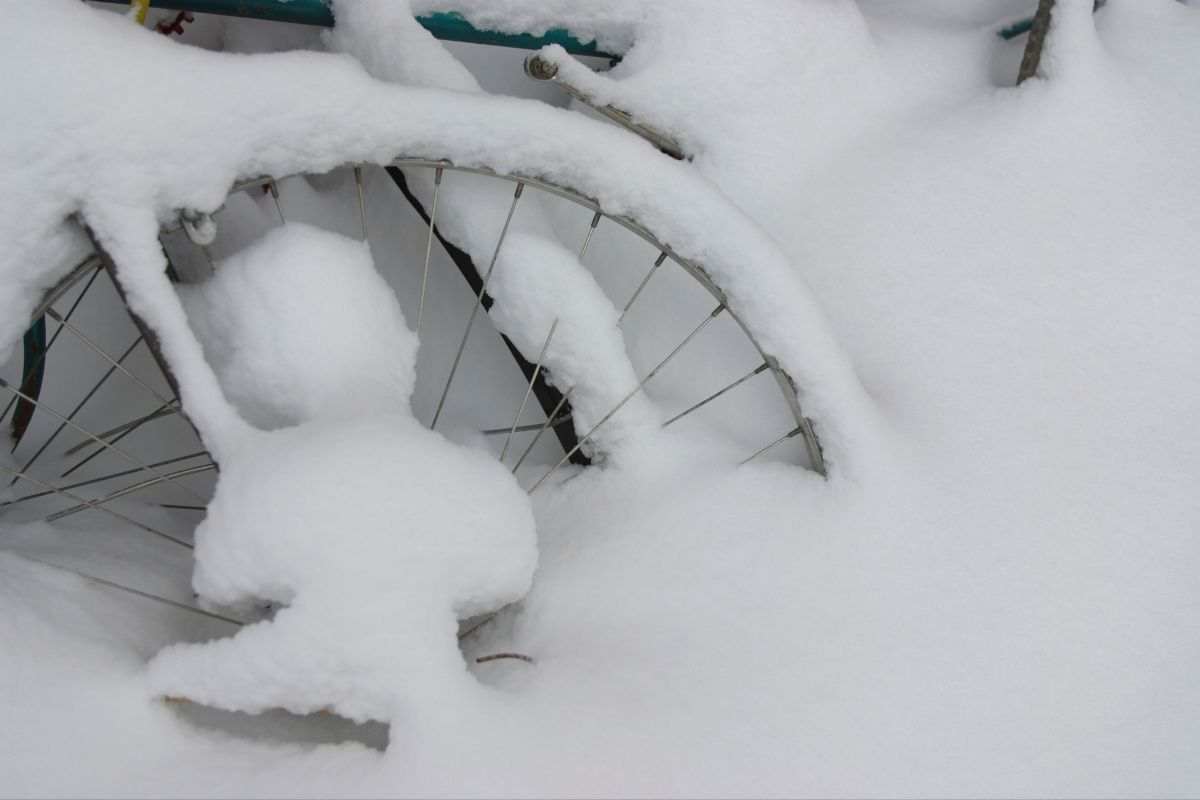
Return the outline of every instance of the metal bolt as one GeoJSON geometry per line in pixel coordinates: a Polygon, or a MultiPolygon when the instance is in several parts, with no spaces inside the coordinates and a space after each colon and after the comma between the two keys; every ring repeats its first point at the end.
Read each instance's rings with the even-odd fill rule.
{"type": "Polygon", "coordinates": [[[558,70],[558,65],[544,58],[539,53],[535,53],[526,58],[524,64],[524,68],[527,75],[532,79],[542,81],[552,80],[557,76],[558,70]]]}

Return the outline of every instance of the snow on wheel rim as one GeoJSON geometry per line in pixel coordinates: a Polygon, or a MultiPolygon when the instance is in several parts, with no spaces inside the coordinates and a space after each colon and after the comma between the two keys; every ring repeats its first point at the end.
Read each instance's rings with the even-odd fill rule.
{"type": "MultiPolygon", "coordinates": [[[[614,218],[633,219],[683,260],[701,265],[762,351],[772,356],[794,383],[805,414],[819,431],[823,461],[831,471],[844,473],[867,467],[852,456],[879,442],[876,410],[810,290],[772,239],[691,166],[676,162],[626,132],[539,102],[379,83],[343,57],[264,55],[230,61],[219,54],[185,48],[162,60],[162,42],[109,19],[64,7],[63,16],[76,16],[81,24],[65,26],[64,46],[84,45],[101,25],[112,46],[122,48],[131,64],[162,75],[165,83],[204,78],[209,85],[257,86],[253,125],[231,129],[231,120],[242,119],[238,98],[214,93],[202,107],[188,106],[185,143],[175,131],[125,130],[118,126],[80,126],[63,116],[104,103],[113,87],[87,80],[60,81],[38,88],[56,98],[46,124],[89,134],[62,139],[52,159],[25,163],[17,179],[27,185],[60,185],[64,175],[77,175],[78,183],[63,204],[34,209],[23,216],[21,246],[0,256],[0,271],[20,278],[0,334],[6,347],[16,340],[40,290],[48,288],[71,267],[60,254],[81,252],[87,238],[63,217],[80,221],[121,267],[121,281],[131,303],[160,340],[163,354],[178,368],[180,389],[195,421],[216,454],[247,433],[211,373],[162,272],[166,266],[157,239],[160,224],[194,211],[193,227],[200,231],[204,215],[215,212],[240,176],[318,174],[349,163],[389,164],[399,153],[410,159],[447,160],[458,169],[476,168],[540,180],[592,199],[614,218]]],[[[163,98],[122,93],[122,104],[135,118],[160,113],[163,98]]]]}
{"type": "MultiPolygon", "coordinates": [[[[657,270],[665,259],[683,270],[718,303],[718,312],[730,316],[762,361],[750,375],[769,370],[778,387],[794,425],[746,456],[742,463],[753,460],[789,438],[799,436],[804,444],[809,468],[821,475],[826,475],[826,465],[821,444],[812,421],[803,412],[798,396],[798,384],[776,357],[765,350],[741,316],[731,308],[729,298],[701,263],[681,255],[668,243],[662,242],[646,227],[628,216],[610,213],[596,200],[552,180],[517,172],[506,173],[482,166],[460,166],[447,159],[433,159],[401,156],[392,159],[387,166],[398,168],[420,168],[439,171],[447,171],[482,176],[536,189],[567,201],[594,213],[592,232],[600,218],[613,222],[654,248],[662,256],[652,269],[657,270]]],[[[260,176],[234,184],[230,194],[266,186],[278,202],[277,184],[288,176],[260,176]]],[[[668,420],[665,424],[671,424],[740,384],[744,377],[733,385],[724,386],[668,420]]],[[[623,312],[635,303],[645,285],[644,280],[627,303],[623,312]]],[[[362,163],[352,166],[360,189],[360,204],[362,163]]]]}

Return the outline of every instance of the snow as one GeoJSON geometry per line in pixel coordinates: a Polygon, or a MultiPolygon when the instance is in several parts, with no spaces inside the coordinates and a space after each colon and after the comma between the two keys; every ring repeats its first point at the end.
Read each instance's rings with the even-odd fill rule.
{"type": "MultiPolygon", "coordinates": [[[[640,384],[618,328],[619,313],[573,253],[545,238],[516,232],[504,247],[491,285],[498,300],[494,317],[498,329],[509,334],[525,353],[539,353],[552,326],[558,321],[543,362],[553,382],[563,393],[576,387],[570,396],[579,436],[589,431],[640,384]]],[[[662,422],[652,404],[640,394],[630,400],[594,435],[603,452],[620,452],[620,441],[651,434],[662,422]]]]}
{"type": "MultiPolygon", "coordinates": [[[[993,23],[1023,10],[1011,3],[862,3],[648,4],[463,0],[468,16],[525,28],[556,21],[634,50],[602,83],[613,102],[677,135],[697,158],[682,166],[546,109],[520,106],[546,137],[530,139],[493,98],[456,96],[452,126],[432,92],[374,86],[357,69],[316,54],[238,59],[236,78],[216,56],[167,47],[115,23],[103,34],[155,75],[226,73],[214,85],[277,87],[247,103],[264,136],[174,164],[164,143],[107,139],[116,166],[173,164],[154,192],[127,190],[107,234],[132,244],[149,290],[154,211],[215,207],[236,172],[324,163],[319,152],[279,153],[302,99],[328,93],[302,122],[336,153],[373,154],[375,122],[399,145],[440,141],[455,158],[541,168],[639,217],[683,252],[711,264],[759,335],[797,376],[835,464],[829,481],[781,463],[732,467],[720,444],[677,430],[622,440],[613,461],[534,494],[539,569],[521,605],[463,642],[466,659],[507,650],[537,661],[472,663],[472,683],[452,642],[454,617],[522,594],[518,489],[480,454],[445,444],[406,417],[316,422],[228,441],[217,500],[199,540],[199,585],[221,602],[275,596],[293,606],[215,649],[169,648],[147,676],[140,665],[183,627],[146,625],[143,608],[8,555],[1,558],[4,638],[26,646],[1,648],[12,794],[417,795],[1045,795],[1194,796],[1198,783],[1197,516],[1200,278],[1197,274],[1197,9],[1165,0],[1112,0],[1093,18],[1087,0],[1060,0],[1041,76],[1013,89],[1021,44],[997,41],[993,23]],[[304,747],[205,733],[148,697],[179,690],[228,707],[332,708],[393,723],[386,754],[351,745],[304,747]],[[494,557],[509,569],[423,587],[371,573],[370,592],[356,584],[358,557],[469,570],[494,557]],[[499,520],[424,472],[467,470],[514,522],[471,541],[455,522],[499,520]],[[362,538],[362,552],[289,533],[303,528],[362,538]],[[355,118],[360,143],[330,142],[341,118],[355,118]],[[400,657],[419,634],[424,660],[400,657]],[[322,635],[347,646],[305,646],[322,635]]],[[[40,151],[6,119],[2,168],[27,216],[0,231],[21,258],[0,264],[3,309],[26,307],[51,277],[19,264],[65,262],[78,242],[68,227],[44,239],[75,195],[48,191],[56,171],[13,166],[40,151]]],[[[553,317],[522,281],[553,274],[573,297],[591,293],[575,248],[517,230],[494,277],[514,309],[513,331],[537,352],[553,317]]],[[[63,41],[79,92],[51,80],[36,89],[85,109],[102,72],[86,46],[108,22],[64,2],[33,13],[14,8],[3,52],[54,68],[29,42],[63,41]]],[[[206,98],[174,99],[149,87],[122,110],[171,109],[172,135],[208,136],[246,118],[225,105],[216,127],[206,98]]],[[[583,264],[603,287],[614,258],[595,247],[583,264]]],[[[607,332],[614,312],[595,297],[582,307],[607,332]]],[[[618,369],[617,341],[595,338],[596,357],[618,369]]],[[[33,107],[32,88],[8,82],[13,102],[33,107]]],[[[12,342],[22,325],[1,314],[0,342],[12,342]]],[[[496,230],[470,231],[489,258],[496,230]]],[[[99,173],[100,147],[81,160],[99,173]]]]}
{"type": "Polygon", "coordinates": [[[374,77],[403,85],[444,88],[449,90],[478,93],[481,88],[476,78],[423,28],[417,23],[406,2],[397,3],[384,0],[364,0],[360,2],[337,4],[337,25],[323,36],[332,51],[350,53],[374,77]]]}
{"type": "Polygon", "coordinates": [[[484,452],[462,448],[419,425],[408,407],[415,377],[416,341],[394,295],[375,269],[369,245],[301,223],[284,223],[238,254],[216,265],[211,279],[179,291],[226,396],[263,432],[246,439],[221,464],[221,477],[204,521],[196,528],[194,588],[203,602],[250,609],[264,601],[284,606],[272,618],[246,627],[227,640],[168,648],[151,663],[150,684],[159,695],[255,714],[280,707],[300,714],[329,709],[354,720],[410,723],[444,715],[478,691],[460,658],[456,620],[499,610],[527,593],[537,561],[534,524],[528,499],[505,468],[484,452]]]}
{"type": "MultiPolygon", "coordinates": [[[[560,323],[546,353],[547,378],[563,392],[570,391],[578,434],[586,432],[639,383],[617,327],[617,313],[594,280],[556,238],[540,197],[521,197],[518,216],[515,209],[504,245],[497,251],[500,232],[480,220],[505,220],[513,199],[507,186],[488,181],[445,181],[439,193],[439,226],[451,240],[463,246],[481,268],[496,263],[487,290],[498,302],[493,319],[498,330],[510,337],[524,353],[539,353],[555,319],[560,323]]],[[[389,0],[372,0],[339,7],[338,24],[326,38],[333,49],[353,55],[375,77],[395,83],[479,93],[479,82],[423,29],[405,7],[389,0]]],[[[610,451],[634,430],[648,431],[658,423],[643,397],[632,401],[587,446],[589,455],[610,451]]],[[[430,209],[433,190],[431,174],[417,174],[413,182],[430,209]]]]}
{"type": "Polygon", "coordinates": [[[244,628],[229,640],[168,648],[151,663],[150,684],[158,695],[185,698],[228,710],[255,712],[280,707],[302,714],[327,708],[355,720],[395,721],[402,731],[468,704],[479,689],[467,672],[457,648],[457,620],[492,611],[525,595],[537,561],[533,520],[528,500],[504,467],[485,453],[453,445],[406,414],[378,414],[347,421],[315,421],[271,432],[223,464],[221,479],[205,520],[197,528],[195,588],[202,599],[230,607],[265,599],[285,606],[270,619],[244,628]]]}
{"type": "MultiPolygon", "coordinates": [[[[634,217],[683,256],[702,261],[771,353],[775,354],[801,386],[808,414],[822,425],[828,458],[838,464],[859,438],[873,436],[871,408],[820,312],[782,254],[761,231],[687,167],[663,160],[648,145],[570,114],[535,103],[481,97],[465,103],[463,96],[373,83],[351,61],[305,53],[274,54],[233,59],[179,46],[66,0],[44,7],[16,10],[10,31],[45,24],[53,14],[57,40],[87,55],[100,30],[125,52],[132,69],[162,77],[132,97],[101,68],[46,74],[37,92],[60,91],[65,102],[48,110],[47,129],[78,132],[45,163],[21,158],[42,132],[32,125],[14,132],[5,165],[32,197],[85,172],[92,177],[46,202],[4,212],[4,219],[23,219],[17,248],[7,251],[0,275],[33,287],[48,285],[65,267],[50,258],[25,258],[76,209],[119,263],[131,306],[160,332],[164,353],[176,364],[184,400],[210,448],[220,457],[246,433],[209,370],[162,273],[164,268],[156,237],[157,221],[169,219],[177,209],[216,210],[235,177],[325,170],[351,160],[384,162],[400,154],[452,159],[456,164],[540,175],[598,199],[610,213],[634,217]],[[188,102],[177,124],[198,145],[180,160],[181,141],[152,127],[111,129],[103,99],[117,92],[129,119],[146,118],[180,102],[172,88],[203,75],[234,90],[207,103],[188,102]],[[243,120],[246,136],[231,136],[231,120],[243,120]],[[321,131],[290,146],[295,131],[321,131]],[[29,263],[55,265],[31,274],[29,263]],[[213,140],[229,143],[220,150],[203,145],[213,140]]],[[[0,343],[14,341],[33,293],[14,297],[0,343]]],[[[12,57],[25,58],[37,37],[12,35],[12,57]]],[[[55,241],[74,241],[64,232],[55,241]]]]}
{"type": "Polygon", "coordinates": [[[413,390],[417,342],[386,283],[375,270],[368,245],[298,222],[277,227],[258,242],[214,266],[215,275],[197,286],[183,286],[179,291],[190,320],[226,395],[243,417],[258,428],[271,429],[308,421],[394,412],[407,407],[413,390]]]}

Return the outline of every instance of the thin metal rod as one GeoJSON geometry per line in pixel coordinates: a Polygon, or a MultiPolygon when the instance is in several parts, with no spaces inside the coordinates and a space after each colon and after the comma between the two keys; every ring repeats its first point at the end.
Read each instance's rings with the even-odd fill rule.
{"type": "Polygon", "coordinates": [[[508,232],[514,214],[525,186],[523,182],[518,181],[512,201],[488,268],[475,301],[449,374],[430,425],[431,430],[436,427],[458,368],[474,323],[490,282],[499,254],[508,232]]]}
{"type": "Polygon", "coordinates": [[[475,658],[475,663],[480,664],[498,660],[516,660],[531,664],[536,664],[535,660],[531,657],[524,654],[512,652],[502,652],[475,658]]]}
{"type": "Polygon", "coordinates": [[[555,426],[565,421],[571,417],[561,418],[557,416],[566,404],[575,387],[571,386],[562,396],[552,412],[541,426],[512,469],[513,475],[518,470],[542,436],[550,427],[555,426]]]}
{"type": "Polygon", "coordinates": [[[361,237],[363,241],[367,241],[368,235],[365,202],[365,195],[363,177],[363,170],[361,165],[356,165],[353,169],[354,177],[356,185],[361,229],[361,237]]]}
{"type": "Polygon", "coordinates": [[[798,427],[787,433],[756,451],[750,456],[740,462],[738,466],[746,464],[772,449],[788,439],[795,437],[803,431],[802,427],[798,427]]]}
{"type": "Polygon", "coordinates": [[[116,590],[171,607],[241,627],[247,623],[177,601],[172,600],[141,590],[48,562],[22,554],[22,558],[48,568],[71,574],[86,581],[116,590]]]}
{"type": "MultiPolygon", "coordinates": [[[[271,179],[266,184],[268,191],[272,198],[282,225],[286,225],[287,221],[281,207],[280,194],[275,180],[271,179]]],[[[212,266],[211,254],[209,257],[210,266],[212,266]]]]}
{"type": "MultiPolygon", "coordinates": [[[[164,405],[150,413],[126,422],[98,434],[100,438],[107,439],[111,436],[127,432],[153,420],[178,413],[178,408],[169,408],[164,405]]],[[[62,453],[64,457],[73,455],[93,444],[90,440],[83,440],[62,453]]]]}
{"type": "MultiPolygon", "coordinates": [[[[527,432],[541,429],[547,423],[543,422],[519,425],[515,428],[506,427],[481,430],[479,433],[485,436],[491,436],[506,435],[512,430],[516,432],[527,432]]],[[[550,424],[554,426],[570,420],[572,418],[568,415],[564,415],[552,420],[550,424]]]]}
{"type": "Polygon", "coordinates": [[[532,373],[526,391],[515,415],[510,429],[503,446],[499,461],[503,463],[517,428],[519,420],[525,409],[534,387],[541,372],[544,359],[559,321],[557,316],[553,321],[543,344],[532,373]]]}
{"type": "MultiPolygon", "coordinates": [[[[64,478],[68,477],[105,451],[105,447],[98,447],[90,454],[62,473],[59,477],[64,478]]],[[[158,415],[150,415],[137,425],[131,426],[110,439],[104,439],[110,444],[115,444],[138,429],[141,425],[154,419],[158,418],[158,415]]],[[[179,409],[175,408],[171,413],[177,413],[179,409]]]]}
{"type": "Polygon", "coordinates": [[[107,362],[112,365],[140,386],[152,394],[160,401],[169,405],[173,405],[177,401],[166,398],[160,393],[119,363],[115,359],[75,326],[61,317],[52,309],[48,309],[47,314],[63,325],[89,348],[107,362]]]}
{"type": "Polygon", "coordinates": [[[549,470],[529,489],[528,494],[531,494],[569,459],[585,442],[589,441],[592,435],[647,385],[650,380],[664,367],[697,335],[714,319],[725,310],[724,304],[720,304],[662,360],[612,409],[599,420],[556,465],[549,470]]]}
{"type": "Polygon", "coordinates": [[[125,515],[86,499],[69,491],[55,487],[37,478],[0,464],[0,470],[19,477],[54,493],[66,497],[76,503],[82,503],[89,507],[109,515],[135,527],[189,549],[194,549],[192,544],[160,531],[137,521],[125,515]]]}
{"type": "MultiPolygon", "coordinates": [[[[104,441],[43,403],[16,389],[4,381],[0,379],[0,387],[16,394],[57,419],[64,421],[73,429],[94,440],[105,448],[117,453],[131,463],[158,477],[162,476],[139,459],[113,444],[104,441]]],[[[206,499],[182,483],[170,481],[203,503],[206,499]]]]}
{"type": "MultiPolygon", "coordinates": [[[[31,316],[31,319],[36,319],[44,314],[46,310],[56,303],[72,288],[79,282],[87,271],[94,268],[97,272],[89,280],[87,287],[98,277],[98,271],[104,267],[98,255],[92,254],[87,257],[68,274],[62,281],[49,291],[31,316]]],[[[73,304],[72,308],[76,306],[86,291],[86,287],[73,304]]]]}
{"type": "MultiPolygon", "coordinates": [[[[104,264],[109,281],[120,300],[123,308],[131,323],[144,338],[151,357],[167,385],[171,397],[158,397],[164,402],[179,403],[179,390],[173,374],[161,350],[158,334],[131,308],[124,286],[117,278],[117,267],[108,254],[97,244],[98,250],[104,264]]],[[[148,392],[153,390],[144,380],[141,384],[148,392]]],[[[170,270],[175,267],[168,257],[166,267],[170,270]]],[[[130,379],[136,382],[136,377],[130,374],[130,379]]]]}
{"type": "MultiPolygon", "coordinates": [[[[22,377],[22,384],[27,380],[46,358],[49,352],[65,328],[61,324],[51,337],[46,346],[31,365],[27,366],[22,377]]],[[[69,320],[99,275],[103,267],[96,268],[86,284],[68,310],[64,318],[69,320]]],[[[8,401],[0,415],[1,422],[19,399],[14,396],[8,401]]],[[[38,314],[34,319],[45,314],[43,309],[42,314],[38,314]]]]}
{"type": "Polygon", "coordinates": [[[167,509],[178,510],[187,510],[207,513],[207,507],[203,506],[196,506],[180,504],[159,503],[158,507],[167,509]]]}
{"type": "Polygon", "coordinates": [[[662,424],[664,428],[683,418],[735,388],[756,375],[761,373],[768,369],[769,364],[763,363],[750,372],[703,399],[692,406],[672,417],[662,424]]]}
{"type": "Polygon", "coordinates": [[[621,312],[618,319],[618,324],[622,321],[658,269],[664,263],[668,256],[667,252],[663,251],[643,278],[633,294],[627,302],[621,312]]]}
{"type": "Polygon", "coordinates": [[[440,191],[444,170],[441,166],[436,168],[434,183],[434,191],[428,231],[427,242],[419,300],[418,313],[415,332],[419,338],[422,323],[429,273],[432,246],[435,235],[435,227],[440,191]]]}
{"type": "Polygon", "coordinates": [[[587,106],[600,115],[647,141],[659,150],[674,159],[682,161],[686,158],[686,154],[679,143],[669,135],[635,119],[629,112],[604,102],[560,74],[557,64],[535,52],[526,59],[524,67],[527,75],[536,80],[551,80],[573,98],[587,106]]]}
{"type": "MultiPolygon", "coordinates": [[[[83,408],[113,374],[115,367],[110,366],[99,380],[84,396],[68,415],[68,419],[74,419],[83,408]]],[[[66,427],[66,423],[62,422],[25,463],[19,468],[23,471],[28,471],[66,427]]],[[[139,333],[133,342],[119,358],[117,362],[123,362],[144,339],[139,333]]],[[[10,486],[18,479],[14,478],[10,486]]]]}
{"type": "MultiPolygon", "coordinates": [[[[145,339],[147,347],[154,362],[166,384],[171,395],[170,399],[163,397],[159,397],[164,403],[181,405],[179,385],[162,349],[158,334],[154,330],[130,305],[125,289],[122,283],[116,279],[116,266],[107,253],[101,249],[100,253],[109,269],[109,277],[114,289],[117,293],[130,320],[145,339]]],[[[180,413],[198,438],[199,432],[187,417],[181,406],[180,413]]]]}
{"type": "Polygon", "coordinates": [[[215,470],[217,465],[209,463],[185,468],[168,473],[161,477],[151,478],[121,489],[116,490],[98,499],[70,508],[56,512],[44,518],[44,522],[53,522],[87,509],[108,503],[114,500],[170,480],[204,472],[215,470]]]}
{"type": "Polygon", "coordinates": [[[462,641],[495,619],[500,612],[498,611],[487,615],[472,625],[467,629],[457,634],[458,641],[462,641]]]}
{"type": "Polygon", "coordinates": [[[586,253],[591,240],[603,216],[602,212],[596,210],[580,250],[578,258],[582,262],[586,253]]]}
{"type": "MultiPolygon", "coordinates": [[[[103,482],[143,471],[139,468],[132,468],[63,486],[59,488],[67,490],[103,482]]],[[[209,455],[207,451],[200,451],[151,463],[150,467],[160,467],[197,457],[209,455]]],[[[0,508],[17,504],[49,495],[54,493],[51,491],[43,491],[26,495],[4,502],[0,502],[0,508]]]]}

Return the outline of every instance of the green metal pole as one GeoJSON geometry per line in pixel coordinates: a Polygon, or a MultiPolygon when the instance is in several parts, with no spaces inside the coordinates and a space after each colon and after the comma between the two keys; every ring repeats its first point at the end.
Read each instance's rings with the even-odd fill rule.
{"type": "MultiPolygon", "coordinates": [[[[25,333],[23,341],[23,372],[20,388],[21,392],[33,398],[39,398],[45,372],[45,357],[47,345],[45,316],[37,319],[25,333]]],[[[31,420],[36,406],[24,398],[18,398],[11,423],[11,434],[14,446],[20,442],[31,420]]]]}
{"type": "MultiPolygon", "coordinates": [[[[541,35],[503,33],[476,28],[458,12],[439,12],[416,18],[418,22],[440,40],[453,41],[534,50],[550,44],[558,44],[571,54],[617,59],[619,55],[600,50],[594,41],[583,42],[563,28],[550,29],[541,35]]],[[[242,17],[332,28],[334,22],[333,12],[325,0],[152,0],[151,8],[242,17]]],[[[105,2],[122,3],[126,0],[101,0],[105,2]]]]}
{"type": "Polygon", "coordinates": [[[443,12],[417,17],[417,21],[437,38],[443,40],[492,45],[529,50],[536,50],[550,44],[557,44],[573,55],[594,56],[612,60],[619,59],[620,55],[600,50],[594,41],[582,42],[567,30],[562,28],[551,29],[538,36],[527,34],[509,34],[477,29],[457,12],[443,12]]]}

